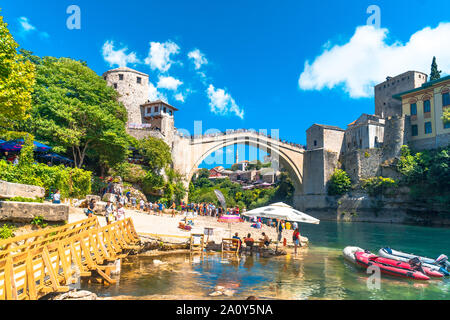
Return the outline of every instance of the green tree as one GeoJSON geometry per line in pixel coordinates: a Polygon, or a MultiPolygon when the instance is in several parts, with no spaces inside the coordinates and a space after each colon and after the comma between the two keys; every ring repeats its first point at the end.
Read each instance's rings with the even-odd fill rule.
{"type": "Polygon", "coordinates": [[[210,173],[208,169],[204,168],[201,168],[197,173],[197,179],[206,178],[207,180],[210,176],[210,173]]]}
{"type": "Polygon", "coordinates": [[[431,81],[437,80],[441,78],[441,75],[440,75],[442,71],[439,71],[438,68],[436,60],[436,57],[433,57],[432,63],[431,67],[430,80],[431,81]]]}
{"type": "Polygon", "coordinates": [[[88,154],[101,163],[110,165],[125,160],[128,148],[128,136],[125,130],[125,124],[127,120],[127,113],[123,105],[117,102],[118,95],[115,90],[107,86],[104,80],[100,77],[84,63],[67,58],[44,57],[37,65],[36,83],[33,98],[33,123],[37,136],[54,145],[56,151],[72,152],[76,167],[82,167],[88,154]]]}
{"type": "Polygon", "coordinates": [[[150,169],[152,171],[159,174],[161,170],[168,168],[172,161],[170,148],[163,140],[152,137],[148,137],[138,141],[138,149],[140,153],[144,158],[145,163],[150,169]]]}
{"type": "Polygon", "coordinates": [[[443,115],[442,120],[443,120],[445,124],[450,123],[450,108],[446,108],[443,113],[443,115]]]}
{"type": "Polygon", "coordinates": [[[31,108],[31,95],[33,90],[33,86],[35,82],[35,69],[33,64],[17,52],[18,45],[12,37],[2,16],[0,16],[0,108],[0,131],[10,130],[13,121],[24,120],[29,116],[28,112],[31,108]]]}
{"type": "Polygon", "coordinates": [[[331,176],[330,180],[328,184],[328,194],[331,195],[342,195],[346,193],[351,187],[351,182],[350,178],[346,172],[344,170],[340,169],[336,169],[332,176],[331,176]]]}

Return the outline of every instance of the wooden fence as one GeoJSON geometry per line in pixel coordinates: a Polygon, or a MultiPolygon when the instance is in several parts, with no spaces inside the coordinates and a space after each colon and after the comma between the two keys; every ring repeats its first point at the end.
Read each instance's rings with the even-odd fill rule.
{"type": "Polygon", "coordinates": [[[34,300],[52,292],[65,292],[69,290],[68,284],[76,282],[73,276],[76,272],[80,277],[87,277],[95,274],[108,283],[112,283],[116,281],[110,277],[110,266],[104,264],[126,256],[130,250],[138,249],[139,236],[136,232],[131,218],[119,221],[103,227],[100,226],[96,217],[92,217],[81,221],[20,236],[0,241],[0,300],[24,300],[29,299],[34,300]]]}

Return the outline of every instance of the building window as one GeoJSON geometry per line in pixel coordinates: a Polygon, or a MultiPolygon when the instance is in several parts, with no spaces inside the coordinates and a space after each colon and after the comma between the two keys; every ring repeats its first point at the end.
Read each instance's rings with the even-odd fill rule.
{"type": "Polygon", "coordinates": [[[165,106],[163,110],[165,114],[167,111],[166,107],[165,106]]]}
{"type": "Polygon", "coordinates": [[[425,100],[424,103],[424,113],[428,113],[431,112],[431,107],[430,100],[425,100]]]}
{"type": "Polygon", "coordinates": [[[411,135],[414,136],[418,136],[418,126],[416,125],[412,125],[411,130],[412,128],[411,133],[411,135]]]}
{"type": "Polygon", "coordinates": [[[117,89],[117,83],[114,83],[114,89],[117,89]]]}
{"type": "Polygon", "coordinates": [[[314,140],[314,146],[317,146],[317,140],[314,140]]]}
{"type": "Polygon", "coordinates": [[[444,121],[444,129],[450,129],[450,122],[445,123],[444,121]]]}
{"type": "Polygon", "coordinates": [[[448,92],[444,93],[442,95],[443,106],[449,106],[450,104],[450,93],[448,92]]]}
{"type": "Polygon", "coordinates": [[[432,132],[432,123],[430,122],[425,122],[425,134],[431,134],[432,132]]]}
{"type": "Polygon", "coordinates": [[[137,77],[137,83],[140,84],[141,84],[141,77],[137,77]]]}
{"type": "Polygon", "coordinates": [[[119,80],[123,80],[124,79],[123,74],[119,74],[119,80]]]}
{"type": "Polygon", "coordinates": [[[107,76],[104,76],[104,80],[107,80],[107,76]]]}
{"type": "Polygon", "coordinates": [[[145,110],[147,110],[147,114],[150,114],[151,112],[151,107],[149,107],[145,110]]]}
{"type": "Polygon", "coordinates": [[[156,110],[153,112],[158,112],[159,109],[157,105],[154,110],[156,110]]]}
{"type": "Polygon", "coordinates": [[[169,114],[171,117],[173,113],[172,114],[172,110],[171,111],[170,109],[169,114]]]}
{"type": "Polygon", "coordinates": [[[417,105],[416,103],[412,103],[411,105],[410,103],[410,114],[413,115],[417,115],[417,105]]]}

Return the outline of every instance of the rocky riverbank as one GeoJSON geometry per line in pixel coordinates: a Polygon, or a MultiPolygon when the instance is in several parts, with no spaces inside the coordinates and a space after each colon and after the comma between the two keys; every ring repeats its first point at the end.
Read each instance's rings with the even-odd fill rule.
{"type": "Polygon", "coordinates": [[[444,206],[437,203],[434,204],[424,203],[411,198],[406,189],[400,190],[395,194],[372,197],[363,193],[350,193],[341,197],[337,197],[322,195],[310,195],[302,196],[302,209],[307,213],[321,220],[351,222],[367,222],[388,223],[409,224],[425,226],[441,226],[450,227],[450,208],[444,206]]]}

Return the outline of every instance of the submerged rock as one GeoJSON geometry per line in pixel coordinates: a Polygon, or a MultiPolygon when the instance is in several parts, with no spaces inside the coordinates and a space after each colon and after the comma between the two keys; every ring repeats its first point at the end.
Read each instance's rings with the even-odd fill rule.
{"type": "Polygon", "coordinates": [[[223,294],[227,296],[233,296],[235,292],[234,290],[230,290],[228,289],[224,291],[223,294]]]}

